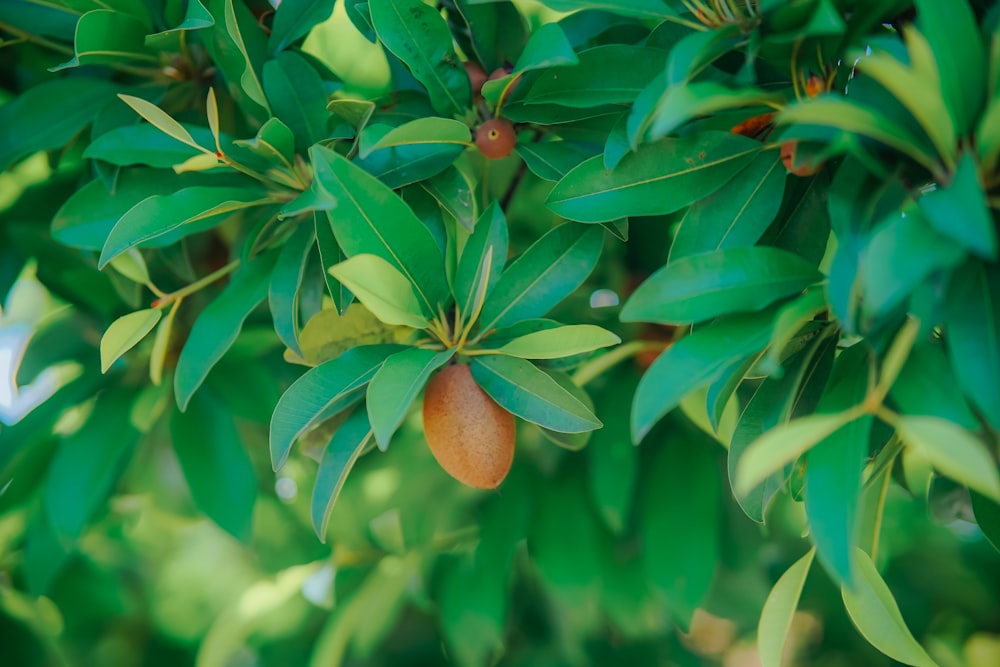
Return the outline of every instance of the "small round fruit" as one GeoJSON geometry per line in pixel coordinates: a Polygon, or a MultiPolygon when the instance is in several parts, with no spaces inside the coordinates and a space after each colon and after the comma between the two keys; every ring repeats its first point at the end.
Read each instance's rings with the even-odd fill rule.
{"type": "Polygon", "coordinates": [[[819,172],[823,168],[823,163],[813,164],[808,162],[795,166],[795,156],[797,145],[797,141],[787,141],[782,143],[780,151],[781,159],[788,172],[796,176],[803,177],[811,176],[819,172]]]}
{"type": "Polygon", "coordinates": [[[460,482],[472,487],[486,489],[496,488],[506,477],[512,464],[516,439],[515,422],[513,416],[494,402],[473,379],[468,364],[454,364],[437,373],[426,386],[423,407],[423,415],[425,436],[432,453],[443,469],[460,482]]]}
{"type": "Polygon", "coordinates": [[[482,86],[487,80],[487,75],[481,66],[477,63],[470,61],[464,63],[465,69],[470,81],[473,97],[478,97],[481,93],[482,86]]]}
{"type": "Polygon", "coordinates": [[[517,138],[512,124],[506,119],[496,118],[485,121],[476,132],[475,143],[480,152],[488,159],[499,159],[509,156],[516,144],[517,138]]]}

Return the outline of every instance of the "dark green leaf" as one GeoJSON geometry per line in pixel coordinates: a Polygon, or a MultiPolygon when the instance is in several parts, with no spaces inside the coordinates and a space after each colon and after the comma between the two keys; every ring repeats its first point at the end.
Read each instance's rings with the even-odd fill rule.
{"type": "Polygon", "coordinates": [[[321,265],[329,293],[338,313],[343,315],[353,300],[353,294],[329,273],[330,268],[346,259],[335,239],[332,229],[325,213],[315,212],[313,216],[314,226],[321,265]]]}
{"type": "Polygon", "coordinates": [[[595,154],[592,150],[588,150],[574,143],[563,141],[551,141],[549,142],[519,143],[515,149],[532,173],[543,180],[552,181],[558,181],[583,161],[595,154]]]}
{"type": "Polygon", "coordinates": [[[541,73],[523,99],[526,104],[554,104],[571,107],[595,107],[608,104],[630,104],[652,79],[663,70],[667,54],[664,50],[619,44],[595,47],[578,53],[578,63],[572,67],[560,67],[541,73]]]}
{"type": "Polygon", "coordinates": [[[684,139],[667,139],[647,145],[624,157],[613,171],[605,170],[602,155],[590,158],[575,168],[554,187],[547,200],[548,206],[559,215],[583,222],[600,222],[616,220],[624,216],[653,215],[672,213],[715,192],[753,159],[761,145],[751,139],[729,133],[711,132],[684,139]]]}
{"type": "Polygon", "coordinates": [[[419,0],[370,0],[369,4],[375,29],[381,42],[395,55],[409,67],[414,76],[426,89],[436,111],[448,116],[463,114],[469,105],[471,94],[469,80],[453,49],[451,35],[443,18],[438,11],[419,0]]]}
{"type": "Polygon", "coordinates": [[[286,48],[298,39],[307,35],[315,25],[328,19],[333,12],[335,0],[283,0],[279,5],[274,15],[274,19],[268,45],[271,52],[276,53],[286,48]]]}
{"type": "Polygon", "coordinates": [[[322,79],[305,58],[293,52],[283,52],[263,65],[262,85],[273,113],[294,133],[296,149],[304,153],[312,144],[329,137],[328,122],[330,114],[327,110],[327,95],[322,79]]]}
{"type": "MultiPolygon", "coordinates": [[[[103,160],[112,164],[123,166],[140,164],[158,168],[168,168],[182,163],[198,154],[198,150],[178,141],[151,124],[144,123],[137,125],[126,125],[100,135],[89,145],[84,153],[84,157],[103,160]]],[[[206,128],[186,126],[187,130],[197,143],[207,148],[214,146],[214,140],[210,131],[206,128]]]]}
{"type": "Polygon", "coordinates": [[[446,363],[455,353],[454,347],[440,352],[417,348],[410,348],[387,358],[372,378],[367,390],[366,400],[368,416],[378,447],[383,451],[387,449],[392,436],[401,424],[416,396],[424,386],[432,373],[446,363]]]}
{"type": "Polygon", "coordinates": [[[602,424],[583,404],[548,375],[526,360],[499,355],[477,356],[471,363],[472,375],[478,384],[502,407],[513,414],[545,428],[563,433],[579,433],[599,428],[602,424]]]}
{"type": "Polygon", "coordinates": [[[288,388],[277,403],[270,425],[270,450],[272,465],[276,471],[284,465],[294,441],[326,419],[351,406],[361,398],[360,394],[387,357],[401,350],[399,345],[360,345],[352,348],[335,358],[309,370],[288,388]]]}
{"type": "Polygon", "coordinates": [[[655,273],[636,290],[626,303],[621,315],[622,321],[645,321],[666,324],[679,324],[705,321],[725,314],[760,310],[777,300],[798,293],[822,277],[813,265],[788,252],[768,247],[738,247],[686,257],[672,262],[655,273]]]}
{"type": "Polygon", "coordinates": [[[594,431],[587,448],[588,466],[588,479],[593,500],[608,528],[619,535],[628,524],[639,467],[638,449],[632,445],[629,429],[628,414],[637,379],[634,373],[612,375],[604,388],[594,395],[597,417],[605,424],[602,428],[594,431]]]}
{"type": "Polygon", "coordinates": [[[478,204],[475,194],[475,186],[463,171],[454,167],[449,167],[439,174],[420,183],[421,187],[429,193],[445,211],[455,218],[458,223],[468,231],[472,232],[478,216],[478,204]]]}
{"type": "Polygon", "coordinates": [[[224,405],[210,393],[202,392],[188,404],[185,412],[175,411],[171,419],[171,434],[175,450],[196,507],[237,539],[248,541],[251,535],[253,510],[256,500],[257,488],[254,470],[232,416],[224,405]]]}
{"type": "Polygon", "coordinates": [[[917,200],[928,223],[939,233],[959,243],[965,248],[987,259],[997,257],[997,230],[986,203],[986,196],[980,184],[976,162],[970,152],[961,158],[949,187],[941,187],[917,200]]]}
{"type": "Polygon", "coordinates": [[[326,535],[330,514],[349,472],[371,438],[372,430],[365,407],[359,405],[337,429],[323,453],[318,470],[311,503],[311,518],[314,529],[321,542],[326,542],[326,535]]]}
{"type": "Polygon", "coordinates": [[[660,0],[620,0],[616,1],[602,0],[542,0],[542,4],[558,11],[573,11],[583,9],[599,9],[623,16],[652,19],[662,19],[676,15],[673,10],[660,0]]]}
{"type": "Polygon", "coordinates": [[[549,231],[531,246],[504,271],[482,309],[481,331],[485,332],[498,327],[512,324],[518,321],[542,316],[581,285],[593,270],[600,256],[603,245],[603,229],[578,225],[564,224],[549,231]]]}
{"type": "Polygon", "coordinates": [[[982,533],[995,549],[1000,550],[1000,503],[993,501],[988,498],[972,491],[971,500],[976,520],[982,533]]]}
{"type": "Polygon", "coordinates": [[[156,57],[147,50],[144,40],[149,28],[144,22],[129,14],[105,9],[96,9],[81,16],[76,29],[74,50],[75,54],[72,59],[52,69],[53,71],[85,65],[106,64],[122,61],[138,60],[156,62],[156,57]]]}
{"type": "Polygon", "coordinates": [[[949,364],[942,345],[928,341],[916,343],[911,351],[896,381],[891,387],[889,396],[904,415],[933,416],[948,420],[967,429],[974,430],[979,424],[961,393],[954,391],[957,381],[954,370],[949,364]]]}
{"type": "Polygon", "coordinates": [[[466,242],[459,259],[455,275],[453,293],[459,309],[465,318],[470,317],[475,307],[475,297],[480,281],[485,257],[490,253],[490,268],[485,288],[481,289],[484,298],[488,298],[501,275],[507,254],[508,244],[508,233],[506,221],[501,208],[493,203],[482,215],[476,223],[473,233],[466,242]]]}
{"type": "Polygon", "coordinates": [[[556,23],[546,23],[533,31],[521,54],[517,59],[511,74],[519,74],[524,72],[538,69],[579,64],[579,60],[561,27],[556,23]]]}
{"type": "Polygon", "coordinates": [[[677,406],[687,394],[711,382],[732,364],[762,349],[770,338],[773,313],[763,312],[724,318],[696,331],[673,344],[654,361],[640,381],[633,404],[631,424],[634,443],[640,442],[656,422],[677,406]]]}
{"type": "Polygon", "coordinates": [[[268,300],[276,332],[284,345],[300,356],[302,355],[298,340],[300,328],[300,290],[310,254],[315,242],[315,227],[306,220],[299,225],[281,248],[269,285],[268,300]]]}
{"type": "Polygon", "coordinates": [[[174,377],[175,393],[178,405],[183,411],[212,368],[236,340],[244,322],[252,310],[266,298],[271,271],[277,258],[275,253],[269,253],[254,260],[235,273],[230,282],[214,301],[205,308],[196,320],[179,357],[174,377]]]}

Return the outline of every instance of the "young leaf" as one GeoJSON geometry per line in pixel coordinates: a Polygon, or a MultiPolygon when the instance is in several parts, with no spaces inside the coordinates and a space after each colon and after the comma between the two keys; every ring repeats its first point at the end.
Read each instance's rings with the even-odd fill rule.
{"type": "Polygon", "coordinates": [[[682,258],[664,266],[638,287],[622,309],[622,321],[644,321],[665,324],[680,324],[705,321],[730,313],[760,310],[777,300],[797,293],[820,279],[821,275],[815,267],[793,254],[782,250],[762,246],[721,250],[682,258]]]}
{"type": "Polygon", "coordinates": [[[196,506],[221,527],[239,540],[248,541],[251,535],[253,509],[256,501],[257,487],[254,470],[232,416],[224,405],[209,393],[203,392],[191,401],[184,412],[176,411],[172,414],[170,429],[175,451],[196,506]]]}
{"type": "Polygon", "coordinates": [[[112,268],[123,276],[136,283],[142,285],[148,284],[150,280],[148,269],[141,253],[135,249],[131,249],[109,262],[112,268]]]}
{"type": "Polygon", "coordinates": [[[102,337],[100,345],[101,362],[102,372],[106,372],[115,361],[141,341],[158,323],[162,315],[162,310],[151,308],[127,314],[119,318],[112,323],[102,337]]]}
{"type": "Polygon", "coordinates": [[[211,152],[196,142],[189,132],[178,122],[157,106],[142,98],[119,93],[118,97],[146,120],[162,132],[187,145],[201,152],[211,152]]]}
{"type": "Polygon", "coordinates": [[[421,329],[429,327],[429,322],[414,290],[414,286],[391,264],[377,255],[367,254],[358,254],[330,268],[329,272],[341,283],[353,292],[362,303],[385,324],[400,325],[421,329]]]}
{"type": "Polygon", "coordinates": [[[306,372],[287,389],[276,405],[270,424],[270,452],[273,469],[278,470],[283,466],[295,440],[324,420],[349,407],[362,398],[360,394],[387,357],[401,350],[398,345],[360,345],[352,348],[341,355],[306,372]]]}
{"type": "Polygon", "coordinates": [[[269,284],[268,299],[276,333],[284,345],[300,356],[302,355],[298,340],[300,325],[299,319],[300,289],[310,254],[314,246],[315,238],[315,226],[307,222],[302,222],[282,246],[269,284]]]}
{"type": "Polygon", "coordinates": [[[210,371],[235,341],[241,331],[243,323],[250,313],[255,308],[266,298],[269,280],[276,258],[276,253],[270,253],[259,257],[241,268],[222,292],[197,318],[179,357],[174,378],[177,403],[181,410],[185,409],[192,395],[199,388],[210,371]]]}
{"type": "Polygon", "coordinates": [[[319,465],[311,502],[311,518],[314,529],[321,542],[326,543],[326,535],[330,514],[349,473],[358,458],[364,450],[372,434],[367,411],[364,406],[358,406],[338,428],[324,451],[319,465]]]}
{"type": "Polygon", "coordinates": [[[569,325],[552,329],[548,329],[526,334],[515,338],[494,349],[497,353],[527,359],[553,359],[571,356],[618,344],[622,341],[618,336],[600,327],[593,325],[569,325]]]}
{"type": "Polygon", "coordinates": [[[471,364],[471,371],[474,379],[500,406],[515,415],[545,428],[563,433],[579,433],[599,428],[602,424],[587,408],[549,376],[528,361],[512,357],[491,355],[476,357],[471,364]]]}
{"type": "Polygon", "coordinates": [[[150,380],[156,387],[161,384],[163,371],[170,343],[174,320],[182,301],[178,300],[174,302],[167,315],[160,323],[155,334],[152,349],[150,355],[150,380]]]}
{"type": "Polygon", "coordinates": [[[657,421],[678,405],[685,396],[715,380],[724,370],[733,364],[761,350],[767,343],[771,330],[772,313],[766,312],[721,319],[683,338],[669,347],[653,362],[640,381],[634,399],[631,418],[633,441],[639,443],[657,421]]]}
{"type": "Polygon", "coordinates": [[[379,449],[386,450],[393,435],[399,426],[417,395],[424,386],[432,373],[450,360],[455,352],[455,347],[439,352],[417,348],[410,348],[388,357],[372,378],[367,390],[366,401],[369,420],[379,449]]]}
{"type": "Polygon", "coordinates": [[[667,139],[644,146],[624,157],[613,171],[606,170],[601,155],[590,158],[572,170],[553,188],[547,200],[548,207],[559,215],[579,222],[606,222],[629,216],[658,215],[672,213],[715,192],[754,158],[761,146],[758,142],[739,135],[720,132],[707,132],[683,139],[667,139]]]}
{"type": "Polygon", "coordinates": [[[846,609],[852,621],[862,635],[877,649],[894,660],[916,667],[939,667],[914,638],[908,629],[890,590],[882,579],[868,555],[859,549],[855,551],[855,568],[859,575],[853,589],[843,585],[841,590],[846,609]]]}
{"type": "Polygon", "coordinates": [[[437,313],[437,305],[446,303],[449,291],[445,275],[443,257],[433,237],[407,205],[393,192],[378,180],[333,151],[317,145],[309,149],[314,171],[314,184],[332,203],[335,208],[328,217],[339,246],[348,257],[363,253],[378,255],[396,267],[414,287],[426,313],[437,313]]]}
{"type": "Polygon", "coordinates": [[[1000,503],[1000,476],[988,447],[968,431],[948,420],[935,417],[915,416],[904,416],[897,421],[896,427],[903,442],[917,450],[944,474],[995,501],[1000,503]]]}
{"type": "Polygon", "coordinates": [[[811,549],[782,575],[769,593],[762,610],[757,633],[757,641],[762,667],[780,667],[784,664],[783,657],[790,630],[793,617],[815,554],[815,549],[811,549]]]}
{"type": "Polygon", "coordinates": [[[569,224],[565,224],[551,230],[539,239],[504,271],[484,306],[481,317],[481,331],[485,332],[523,320],[542,316],[581,285],[591,273],[600,256],[603,245],[603,229],[569,224]]]}
{"type": "Polygon", "coordinates": [[[438,11],[419,0],[369,0],[372,19],[378,37],[385,47],[408,66],[413,75],[426,89],[434,109],[445,116],[462,115],[469,105],[471,94],[469,80],[454,51],[452,44],[452,36],[444,19],[438,11]]]}

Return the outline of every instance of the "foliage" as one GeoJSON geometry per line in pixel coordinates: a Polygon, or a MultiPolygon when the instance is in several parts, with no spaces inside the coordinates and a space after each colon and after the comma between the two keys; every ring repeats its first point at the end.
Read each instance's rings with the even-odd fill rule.
{"type": "Polygon", "coordinates": [[[0,291],[17,396],[42,396],[0,430],[0,655],[16,664],[458,664],[736,664],[755,636],[765,667],[799,656],[807,664],[987,665],[1000,663],[996,553],[1000,540],[1000,264],[1000,4],[986,0],[641,0],[443,1],[210,0],[10,0],[0,5],[0,291]],[[473,380],[519,423],[514,467],[498,493],[467,490],[437,468],[414,416],[424,385],[446,364],[469,363],[473,380]],[[235,540],[194,519],[201,512],[235,540]],[[110,616],[124,627],[96,629],[110,616]]]}

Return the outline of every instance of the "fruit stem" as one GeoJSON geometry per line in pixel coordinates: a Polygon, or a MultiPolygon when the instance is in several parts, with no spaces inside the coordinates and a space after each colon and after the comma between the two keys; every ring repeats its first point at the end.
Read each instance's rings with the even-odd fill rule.
{"type": "Polygon", "coordinates": [[[151,305],[155,308],[161,308],[174,302],[182,299],[202,289],[232,272],[240,266],[241,260],[235,260],[212,273],[176,291],[155,300],[151,305]]]}

